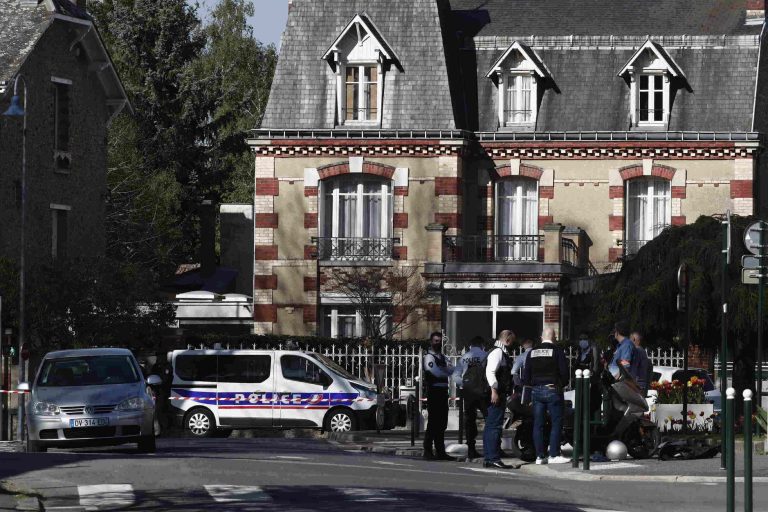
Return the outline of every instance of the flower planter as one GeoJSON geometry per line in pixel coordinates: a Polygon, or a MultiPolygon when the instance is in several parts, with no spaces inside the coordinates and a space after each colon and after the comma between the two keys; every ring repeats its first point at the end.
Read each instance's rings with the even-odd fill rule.
{"type": "MultiPolygon", "coordinates": [[[[683,404],[656,404],[651,407],[651,418],[658,426],[661,432],[682,430],[683,410],[683,404]]],[[[712,418],[714,410],[714,404],[688,404],[689,416],[689,426],[690,430],[699,431],[711,431],[713,427],[713,423],[712,418]]]]}

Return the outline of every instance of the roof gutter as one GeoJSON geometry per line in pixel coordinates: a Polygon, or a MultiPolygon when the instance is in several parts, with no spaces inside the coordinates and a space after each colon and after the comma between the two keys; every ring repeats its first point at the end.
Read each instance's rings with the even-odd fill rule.
{"type": "Polygon", "coordinates": [[[760,39],[760,43],[758,47],[758,53],[756,69],[759,71],[756,74],[754,91],[753,100],[753,109],[751,130],[754,132],[755,130],[756,108],[757,94],[759,83],[759,74],[761,57],[762,51],[762,47],[764,43],[765,32],[766,28],[766,23],[764,22],[761,29],[760,39]]]}

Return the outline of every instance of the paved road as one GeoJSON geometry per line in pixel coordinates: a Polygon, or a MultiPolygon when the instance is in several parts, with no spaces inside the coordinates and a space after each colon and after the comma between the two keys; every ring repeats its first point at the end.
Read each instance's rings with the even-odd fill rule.
{"type": "MultiPolygon", "coordinates": [[[[720,485],[619,482],[583,482],[547,478],[546,473],[525,470],[501,471],[486,470],[475,464],[439,462],[346,451],[322,439],[200,439],[159,439],[158,454],[138,455],[130,448],[68,451],[53,451],[44,454],[0,453],[0,478],[19,488],[33,489],[43,495],[46,509],[91,510],[189,510],[380,511],[433,510],[437,511],[480,510],[514,512],[577,512],[601,510],[628,511],[674,511],[721,512],[724,508],[724,487],[720,485]]],[[[766,510],[768,490],[756,495],[755,510],[766,510]]]]}

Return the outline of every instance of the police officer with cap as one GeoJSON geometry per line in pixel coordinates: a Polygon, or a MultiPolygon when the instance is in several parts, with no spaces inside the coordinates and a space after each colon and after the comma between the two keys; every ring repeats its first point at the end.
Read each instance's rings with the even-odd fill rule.
{"type": "Polygon", "coordinates": [[[445,449],[444,436],[448,420],[448,410],[449,378],[454,370],[450,363],[442,352],[442,332],[433,332],[430,336],[430,347],[423,361],[427,398],[428,421],[424,438],[424,452],[423,457],[428,460],[456,460],[447,455],[445,449]]]}
{"type": "Polygon", "coordinates": [[[483,347],[484,341],[482,337],[476,336],[470,340],[468,350],[462,355],[454,372],[454,377],[461,387],[461,398],[463,402],[463,416],[466,433],[469,459],[479,458],[480,454],[476,451],[477,423],[477,412],[479,411],[485,419],[487,410],[487,397],[483,394],[479,394],[469,386],[464,386],[464,379],[468,370],[485,372],[482,367],[488,354],[483,347]]]}

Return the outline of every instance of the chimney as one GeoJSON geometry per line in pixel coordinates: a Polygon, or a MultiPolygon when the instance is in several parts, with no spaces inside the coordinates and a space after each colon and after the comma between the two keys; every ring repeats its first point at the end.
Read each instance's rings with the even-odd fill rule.
{"type": "Polygon", "coordinates": [[[765,20],[765,6],[766,0],[746,0],[745,25],[762,25],[765,20]]]}
{"type": "Polygon", "coordinates": [[[204,200],[199,207],[200,237],[200,255],[199,253],[201,267],[200,274],[204,277],[210,277],[215,271],[216,264],[215,247],[215,229],[216,223],[214,206],[212,200],[204,200]]]}

